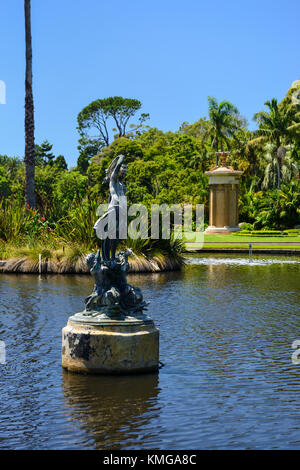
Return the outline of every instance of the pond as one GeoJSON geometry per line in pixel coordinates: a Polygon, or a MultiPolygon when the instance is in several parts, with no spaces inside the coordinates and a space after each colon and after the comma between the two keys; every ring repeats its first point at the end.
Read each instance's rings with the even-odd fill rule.
{"type": "Polygon", "coordinates": [[[57,275],[42,277],[34,275],[0,275],[0,339],[6,343],[6,364],[0,364],[0,449],[253,449],[300,448],[300,366],[291,361],[293,340],[299,339],[300,258],[256,257],[251,264],[247,257],[228,255],[212,256],[189,256],[187,266],[180,272],[152,274],[129,275],[129,282],[143,289],[145,299],[150,301],[149,313],[160,329],[160,358],[164,365],[158,373],[125,377],[80,376],[63,371],[61,367],[61,330],[70,315],[83,309],[83,297],[91,292],[92,280],[89,276],[57,275]]]}

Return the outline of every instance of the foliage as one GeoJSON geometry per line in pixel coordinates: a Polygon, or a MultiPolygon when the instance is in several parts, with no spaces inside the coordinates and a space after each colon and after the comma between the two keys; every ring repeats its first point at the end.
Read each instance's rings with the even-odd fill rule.
{"type": "Polygon", "coordinates": [[[54,197],[56,201],[56,205],[61,205],[66,208],[69,208],[74,201],[80,203],[84,197],[86,193],[86,189],[87,177],[75,170],[71,172],[64,171],[60,173],[56,180],[54,188],[54,197]]]}
{"type": "MultiPolygon", "coordinates": [[[[90,160],[95,155],[100,152],[101,148],[109,145],[110,135],[109,121],[112,120],[116,127],[111,130],[119,133],[116,135],[120,138],[126,135],[126,130],[128,122],[141,107],[141,102],[136,99],[132,99],[115,96],[103,99],[99,99],[92,102],[87,106],[82,109],[77,118],[79,135],[80,135],[78,149],[80,153],[77,164],[80,172],[85,174],[88,168],[90,160]],[[89,135],[96,130],[96,135],[89,135]]],[[[150,114],[142,113],[139,119],[139,125],[132,125],[131,130],[127,137],[133,137],[142,133],[145,128],[144,121],[148,119],[150,114]]]]}
{"type": "MultiPolygon", "coordinates": [[[[284,175],[282,171],[283,169],[282,165],[286,152],[286,145],[292,145],[296,148],[293,144],[293,139],[295,139],[294,145],[299,140],[300,132],[299,114],[295,106],[280,106],[275,98],[270,101],[266,101],[265,105],[270,111],[261,111],[255,114],[254,118],[259,125],[259,127],[256,133],[259,136],[254,138],[252,142],[259,142],[272,144],[274,147],[273,158],[267,155],[266,158],[270,160],[268,169],[266,175],[265,175],[264,186],[268,185],[272,176],[274,181],[274,167],[276,164],[277,176],[277,188],[281,189],[281,180],[284,175]],[[274,159],[275,155],[276,162],[274,159]]],[[[267,153],[269,150],[267,146],[267,153]]]]}
{"type": "MultiPolygon", "coordinates": [[[[225,150],[223,145],[226,145],[227,149],[230,149],[230,138],[232,138],[237,130],[241,127],[242,121],[239,117],[238,109],[233,104],[226,100],[222,101],[218,104],[217,100],[213,96],[208,96],[208,105],[210,122],[208,132],[212,140],[212,146],[216,151],[216,152],[225,150]]],[[[218,165],[218,156],[216,159],[216,165],[218,165]]]]}
{"type": "Polygon", "coordinates": [[[3,199],[6,199],[11,193],[11,182],[7,174],[7,173],[3,167],[0,167],[0,194],[3,199]]]}
{"type": "Polygon", "coordinates": [[[250,231],[244,230],[241,232],[237,232],[238,236],[249,236],[258,237],[256,236],[263,237],[270,237],[275,236],[273,237],[284,236],[288,236],[288,232],[284,231],[268,230],[252,230],[250,231]]]}
{"type": "Polygon", "coordinates": [[[271,143],[265,145],[265,152],[263,156],[266,163],[264,177],[262,184],[262,188],[273,188],[277,187],[278,183],[278,171],[281,175],[280,177],[281,183],[288,183],[297,175],[299,170],[298,165],[292,158],[292,150],[291,146],[285,153],[284,158],[281,159],[280,164],[278,158],[277,150],[275,145],[271,143]]]}
{"type": "Polygon", "coordinates": [[[29,205],[26,211],[23,204],[15,203],[16,204],[1,201],[0,206],[0,239],[9,242],[20,240],[26,241],[28,236],[33,239],[38,237],[41,238],[47,238],[48,233],[51,233],[52,229],[44,217],[41,217],[37,210],[29,207],[29,205]]]}
{"type": "Polygon", "coordinates": [[[52,154],[52,149],[53,145],[48,142],[48,140],[44,140],[41,145],[35,145],[35,159],[36,165],[43,166],[48,165],[52,165],[55,157],[53,153],[52,154]]]}
{"type": "Polygon", "coordinates": [[[81,244],[91,248],[97,246],[97,240],[95,232],[93,228],[97,218],[96,211],[98,205],[96,201],[87,200],[83,203],[76,203],[71,209],[68,215],[58,221],[56,225],[55,235],[66,244],[69,242],[81,244]]]}
{"type": "Polygon", "coordinates": [[[88,131],[96,128],[97,134],[96,138],[101,146],[109,146],[109,118],[112,118],[116,126],[118,132],[118,136],[121,137],[126,134],[126,127],[130,118],[141,108],[141,102],[136,99],[132,99],[116,96],[103,99],[98,99],[92,102],[87,106],[82,109],[77,118],[78,126],[77,128],[81,137],[85,137],[88,138],[88,131]]]}
{"type": "Polygon", "coordinates": [[[79,156],[77,162],[77,167],[80,173],[86,174],[91,158],[98,153],[99,153],[103,145],[102,141],[95,139],[88,138],[83,135],[79,140],[78,144],[79,156]]]}
{"type": "Polygon", "coordinates": [[[67,170],[68,168],[66,161],[63,155],[58,155],[54,161],[54,166],[59,170],[67,170]]]}
{"type": "Polygon", "coordinates": [[[287,139],[290,141],[292,136],[296,134],[300,131],[300,123],[295,122],[297,115],[293,107],[289,107],[286,109],[280,108],[276,99],[274,98],[270,101],[266,101],[265,105],[269,110],[269,112],[265,111],[261,111],[255,114],[254,119],[258,122],[259,127],[257,134],[261,136],[261,140],[274,143],[278,149],[279,148],[283,139],[287,139]]]}
{"type": "MultiPolygon", "coordinates": [[[[229,164],[243,171],[240,187],[239,202],[239,213],[246,229],[282,230],[300,226],[300,195],[299,166],[300,162],[299,117],[300,107],[292,97],[298,85],[294,85],[280,104],[275,99],[267,102],[268,110],[256,114],[258,129],[254,131],[247,130],[247,124],[234,105],[227,101],[216,102],[215,98],[209,97],[208,118],[202,117],[192,124],[184,122],[176,132],[158,130],[144,125],[147,115],[142,116],[128,131],[129,121],[140,108],[140,101],[117,97],[94,101],[78,114],[78,127],[80,135],[78,166],[68,171],[64,156],[55,157],[52,152],[52,146],[47,140],[35,147],[37,162],[35,179],[36,210],[24,211],[25,164],[20,158],[0,155],[0,239],[7,244],[13,241],[18,245],[34,246],[43,242],[50,246],[85,245],[95,249],[97,245],[93,228],[98,204],[107,202],[108,188],[104,183],[105,171],[115,156],[122,154],[126,156],[128,171],[126,180],[128,203],[142,203],[149,208],[151,204],[204,204],[206,225],[208,221],[209,189],[205,172],[214,165],[216,150],[230,150],[229,164]],[[118,131],[113,141],[109,145],[109,124],[113,121],[118,131]],[[278,189],[278,172],[281,185],[278,189]],[[96,129],[97,135],[91,135],[96,129]]],[[[158,250],[171,250],[172,242],[143,240],[137,241],[131,240],[133,251],[146,253],[158,250]]]]}

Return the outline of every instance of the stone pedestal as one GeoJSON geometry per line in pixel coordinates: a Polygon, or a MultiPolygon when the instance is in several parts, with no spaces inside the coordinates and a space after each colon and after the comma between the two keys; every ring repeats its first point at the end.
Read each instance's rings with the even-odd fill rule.
{"type": "Polygon", "coordinates": [[[226,156],[227,152],[218,153],[222,158],[222,165],[214,168],[206,173],[209,177],[210,193],[209,226],[205,231],[205,233],[229,233],[241,230],[238,225],[238,195],[239,181],[242,171],[236,171],[231,167],[226,165],[226,156]]]}
{"type": "Polygon", "coordinates": [[[62,366],[70,371],[97,374],[124,374],[157,371],[159,363],[159,332],[151,318],[144,314],[134,317],[129,316],[113,318],[96,312],[94,316],[92,314],[86,315],[79,313],[70,317],[66,326],[62,331],[62,366]]]}

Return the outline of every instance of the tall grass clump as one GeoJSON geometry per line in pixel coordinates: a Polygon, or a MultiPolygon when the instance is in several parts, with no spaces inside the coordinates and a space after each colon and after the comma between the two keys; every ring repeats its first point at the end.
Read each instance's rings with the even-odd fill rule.
{"type": "Polygon", "coordinates": [[[69,212],[66,216],[62,218],[56,223],[55,234],[56,238],[65,244],[69,243],[69,242],[83,245],[90,249],[97,248],[97,238],[93,227],[97,219],[96,211],[98,205],[97,201],[86,200],[81,204],[77,203],[71,207],[69,212]]]}
{"type": "MultiPolygon", "coordinates": [[[[101,244],[97,237],[93,227],[97,219],[97,201],[86,200],[81,203],[73,203],[70,207],[68,214],[56,221],[49,221],[36,210],[26,208],[20,203],[13,201],[0,202],[0,259],[7,261],[1,270],[5,272],[38,272],[40,254],[42,259],[42,271],[56,273],[84,273],[89,271],[84,260],[89,251],[96,251],[101,244]]],[[[130,248],[134,254],[129,259],[130,271],[135,272],[153,272],[157,271],[179,269],[183,263],[182,251],[183,247],[182,241],[171,236],[170,240],[137,239],[128,238],[120,243],[119,249],[130,248]]]]}
{"type": "Polygon", "coordinates": [[[31,228],[35,225],[36,213],[33,211],[26,211],[23,204],[22,206],[20,203],[15,202],[5,201],[1,200],[0,203],[0,238],[7,242],[11,241],[16,240],[20,237],[26,236],[27,233],[33,229],[31,228]]]}

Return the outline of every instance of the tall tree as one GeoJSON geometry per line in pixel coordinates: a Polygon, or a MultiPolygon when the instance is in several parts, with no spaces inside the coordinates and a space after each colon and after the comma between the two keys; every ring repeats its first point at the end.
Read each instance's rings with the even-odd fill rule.
{"type": "Polygon", "coordinates": [[[293,178],[297,175],[299,170],[298,165],[292,158],[292,149],[290,145],[289,148],[284,147],[280,147],[282,154],[281,163],[279,167],[278,162],[278,149],[276,149],[276,145],[271,143],[267,143],[265,147],[264,159],[266,163],[264,178],[261,186],[265,189],[275,188],[277,185],[277,189],[281,189],[281,183],[289,184],[293,178]]]}
{"type": "MultiPolygon", "coordinates": [[[[209,133],[212,138],[212,145],[216,150],[217,153],[219,150],[223,151],[223,147],[225,142],[229,147],[229,138],[233,137],[233,136],[240,126],[241,122],[241,119],[239,119],[238,109],[234,105],[228,101],[224,100],[222,102],[218,103],[214,97],[210,96],[208,98],[208,104],[210,123],[209,133]]],[[[218,165],[218,156],[216,156],[216,165],[218,165]]]]}
{"type": "MultiPolygon", "coordinates": [[[[126,133],[126,128],[129,120],[141,107],[141,103],[139,100],[120,97],[109,97],[104,100],[104,107],[109,116],[113,118],[117,127],[118,137],[123,137],[126,133]]],[[[142,114],[141,119],[144,117],[148,118],[150,116],[147,114],[142,114]]]]}
{"type": "Polygon", "coordinates": [[[274,98],[270,101],[266,101],[265,105],[270,111],[262,111],[255,114],[254,119],[259,124],[259,128],[257,131],[258,136],[252,141],[256,142],[260,141],[266,143],[270,143],[276,146],[277,172],[277,186],[279,190],[281,186],[282,163],[286,153],[286,149],[284,145],[292,143],[293,137],[300,133],[300,124],[298,120],[298,116],[293,108],[289,107],[285,109],[278,105],[277,99],[274,98]]]}
{"type": "Polygon", "coordinates": [[[52,166],[55,156],[52,152],[53,145],[48,142],[48,140],[46,140],[41,143],[41,145],[35,145],[35,163],[38,165],[43,166],[48,165],[52,166]]]}
{"type": "MultiPolygon", "coordinates": [[[[92,102],[81,110],[77,117],[78,129],[80,136],[78,143],[79,157],[77,163],[78,168],[81,173],[85,175],[91,158],[100,152],[101,148],[109,145],[109,122],[113,121],[116,126],[112,131],[118,131],[118,137],[122,137],[126,135],[126,130],[129,120],[141,107],[141,102],[136,99],[132,99],[115,96],[96,100],[92,102]],[[96,131],[96,134],[90,134],[96,131]]],[[[143,127],[143,122],[150,117],[144,113],[139,117],[140,126],[135,126],[139,128],[143,127]]]]}
{"type": "Polygon", "coordinates": [[[64,156],[62,155],[58,155],[54,161],[54,166],[60,170],[67,170],[68,168],[68,166],[64,156]]]}
{"type": "Polygon", "coordinates": [[[24,0],[25,24],[25,34],[26,56],[25,87],[25,153],[24,157],[25,167],[25,201],[27,207],[35,207],[35,155],[34,132],[34,106],[32,86],[32,52],[31,29],[31,7],[30,0],[24,0]]]}
{"type": "MultiPolygon", "coordinates": [[[[84,108],[82,110],[78,115],[77,119],[78,123],[78,130],[81,138],[89,145],[92,143],[94,145],[96,141],[104,146],[109,146],[109,137],[108,120],[112,118],[116,126],[119,138],[126,135],[126,128],[129,120],[141,107],[141,103],[139,100],[120,97],[116,96],[103,99],[99,99],[94,101],[84,108]],[[96,129],[97,135],[91,137],[88,133],[91,129],[96,129]]],[[[142,116],[149,116],[144,114],[142,116]]]]}
{"type": "Polygon", "coordinates": [[[92,157],[99,153],[104,145],[101,140],[85,138],[87,137],[83,136],[79,139],[78,144],[79,156],[77,160],[77,166],[80,173],[85,174],[88,168],[90,161],[92,157]]]}

